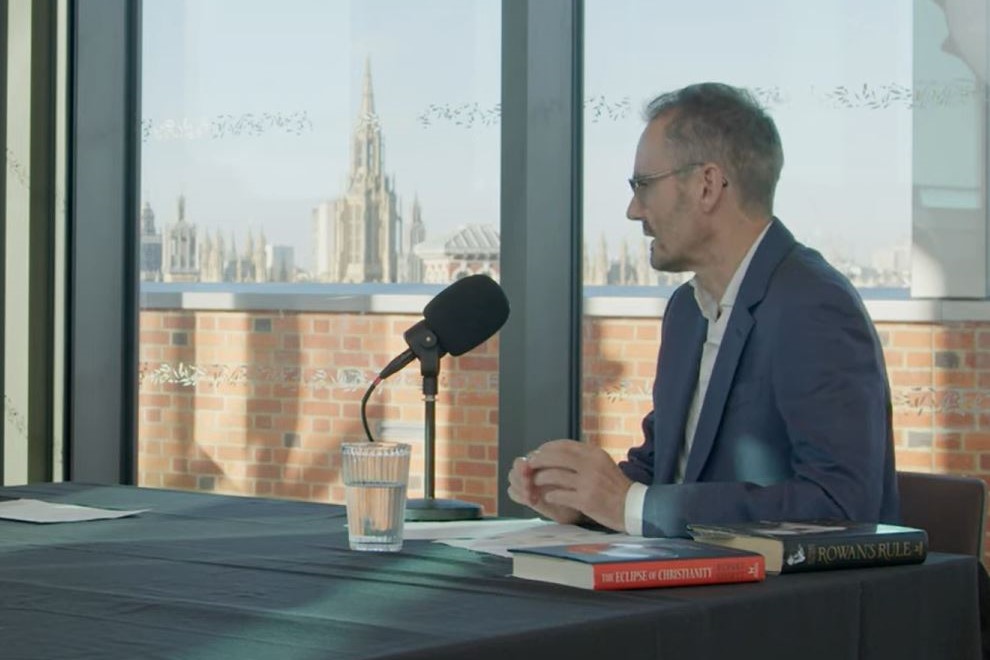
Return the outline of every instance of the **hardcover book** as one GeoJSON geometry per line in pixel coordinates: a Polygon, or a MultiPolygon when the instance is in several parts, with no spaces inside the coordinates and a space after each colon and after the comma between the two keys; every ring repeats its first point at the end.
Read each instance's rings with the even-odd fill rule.
{"type": "Polygon", "coordinates": [[[685,539],[642,539],[642,540],[515,548],[510,550],[513,554],[513,576],[596,590],[614,590],[757,581],[765,578],[764,559],[761,554],[701,544],[685,539]]]}
{"type": "Polygon", "coordinates": [[[748,550],[761,553],[766,559],[766,571],[773,574],[806,571],[916,563],[923,562],[927,554],[927,535],[924,530],[893,525],[821,520],[797,522],[760,522],[718,525],[692,524],[687,527],[696,541],[723,547],[748,550]]]}

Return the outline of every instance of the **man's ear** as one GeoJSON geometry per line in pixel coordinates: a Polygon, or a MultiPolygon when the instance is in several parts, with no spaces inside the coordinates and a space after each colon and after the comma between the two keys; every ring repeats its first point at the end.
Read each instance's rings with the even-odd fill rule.
{"type": "Polygon", "coordinates": [[[706,163],[702,172],[702,186],[700,201],[703,210],[710,211],[714,209],[727,193],[728,181],[720,166],[714,163],[706,163]]]}

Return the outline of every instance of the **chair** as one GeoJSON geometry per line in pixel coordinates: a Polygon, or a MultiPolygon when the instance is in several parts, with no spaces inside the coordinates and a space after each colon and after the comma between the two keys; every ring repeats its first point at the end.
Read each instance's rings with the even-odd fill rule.
{"type": "Polygon", "coordinates": [[[981,559],[984,535],[985,507],[987,487],[984,481],[971,477],[898,471],[897,478],[900,501],[900,515],[902,525],[924,529],[928,533],[929,551],[971,555],[981,559]]]}
{"type": "Polygon", "coordinates": [[[972,555],[977,558],[979,568],[977,574],[979,614],[982,642],[982,657],[990,660],[990,578],[982,561],[982,552],[985,518],[986,484],[980,479],[962,476],[906,472],[897,472],[901,520],[904,525],[925,529],[928,534],[929,551],[972,555]]]}

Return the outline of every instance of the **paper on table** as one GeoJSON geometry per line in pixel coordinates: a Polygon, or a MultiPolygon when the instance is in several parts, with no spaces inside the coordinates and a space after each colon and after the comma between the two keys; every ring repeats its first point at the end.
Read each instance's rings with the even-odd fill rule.
{"type": "Polygon", "coordinates": [[[41,523],[76,522],[104,519],[113,519],[140,514],[148,509],[123,511],[119,510],[109,510],[75,505],[51,503],[32,499],[17,499],[0,502],[0,518],[17,521],[41,523]]]}
{"type": "Polygon", "coordinates": [[[600,541],[605,538],[610,542],[641,540],[641,537],[608,533],[601,531],[590,530],[574,525],[548,524],[494,535],[482,538],[459,539],[451,538],[436,541],[452,546],[505,557],[512,557],[509,548],[586,543],[600,541]]]}
{"type": "Polygon", "coordinates": [[[404,522],[404,539],[409,540],[477,539],[486,538],[493,536],[553,524],[548,521],[537,518],[531,519],[503,519],[433,522],[404,522]]]}

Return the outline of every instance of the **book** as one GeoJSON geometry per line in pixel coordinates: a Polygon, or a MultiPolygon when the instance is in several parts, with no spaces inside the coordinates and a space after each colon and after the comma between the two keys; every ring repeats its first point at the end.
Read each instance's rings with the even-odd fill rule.
{"type": "Polygon", "coordinates": [[[687,527],[696,541],[721,547],[750,550],[761,553],[766,559],[766,571],[771,574],[833,569],[891,565],[923,562],[927,554],[927,535],[924,530],[893,525],[829,520],[794,522],[758,522],[718,525],[692,524],[687,527]]]}
{"type": "Polygon", "coordinates": [[[594,590],[616,590],[759,581],[765,578],[764,557],[756,553],[701,544],[687,539],[628,539],[622,541],[510,548],[513,558],[513,576],[531,580],[538,580],[594,590]]]}

